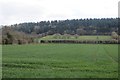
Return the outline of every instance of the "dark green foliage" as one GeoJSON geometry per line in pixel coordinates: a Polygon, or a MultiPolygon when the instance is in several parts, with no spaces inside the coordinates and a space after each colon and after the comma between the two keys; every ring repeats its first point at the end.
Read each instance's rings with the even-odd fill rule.
{"type": "Polygon", "coordinates": [[[43,21],[35,23],[24,23],[12,25],[10,26],[14,28],[13,29],[24,32],[30,34],[33,32],[37,33],[35,34],[40,34],[44,33],[48,35],[49,34],[51,35],[57,33],[64,34],[65,31],[68,34],[77,34],[81,35],[79,34],[86,35],[94,35],[99,34],[100,36],[100,34],[104,35],[102,34],[106,35],[110,35],[112,31],[116,31],[117,33],[118,25],[118,18],[103,18],[101,19],[80,19],[66,20],[62,20],[56,21],[58,20],[52,21],[43,21]],[[79,31],[81,32],[77,32],[77,30],[79,31]]]}

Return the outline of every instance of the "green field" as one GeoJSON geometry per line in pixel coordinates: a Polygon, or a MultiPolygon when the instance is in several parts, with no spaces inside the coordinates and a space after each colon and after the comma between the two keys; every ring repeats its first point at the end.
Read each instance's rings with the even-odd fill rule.
{"type": "MultiPolygon", "coordinates": [[[[105,35],[98,36],[94,35],[96,36],[91,35],[93,36],[88,35],[90,36],[78,36],[78,38],[76,39],[75,36],[69,36],[69,40],[107,40],[111,40],[112,39],[111,36],[103,36],[105,35]]],[[[64,37],[62,34],[59,39],[59,36],[55,38],[55,36],[54,35],[50,35],[48,36],[42,37],[41,40],[49,40],[62,39],[67,39],[65,38],[64,37]]]]}
{"type": "Polygon", "coordinates": [[[1,66],[2,62],[2,45],[0,45],[0,79],[2,79],[2,64],[1,66]]]}
{"type": "Polygon", "coordinates": [[[3,78],[47,78],[45,77],[50,78],[117,78],[118,76],[118,45],[114,44],[110,45],[112,44],[39,44],[37,45],[4,45],[3,48],[3,78]]]}

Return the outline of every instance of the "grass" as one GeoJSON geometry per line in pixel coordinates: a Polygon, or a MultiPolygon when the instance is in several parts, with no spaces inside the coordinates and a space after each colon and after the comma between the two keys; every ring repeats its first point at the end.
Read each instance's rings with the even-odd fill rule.
{"type": "Polygon", "coordinates": [[[0,79],[2,79],[2,64],[1,66],[2,62],[2,45],[0,45],[0,79]]]}
{"type": "MultiPolygon", "coordinates": [[[[95,35],[95,36],[91,36],[89,35],[89,36],[80,36],[77,39],[74,36],[70,36],[69,40],[98,40],[99,39],[99,40],[111,40],[112,39],[111,36],[104,36],[104,35],[103,36],[97,36],[95,35]]],[[[59,39],[59,38],[54,38],[54,35],[45,36],[45,37],[41,38],[41,40],[55,40],[55,39],[59,39]]],[[[63,39],[65,39],[64,37],[63,39]]],[[[62,36],[61,36],[62,37],[62,36]]],[[[62,38],[61,39],[62,39],[62,38]]]]}
{"type": "Polygon", "coordinates": [[[112,44],[114,45],[109,44],[105,45],[101,44],[40,44],[38,45],[4,45],[3,48],[3,78],[47,78],[45,77],[50,78],[117,78],[118,76],[118,45],[112,44]]]}

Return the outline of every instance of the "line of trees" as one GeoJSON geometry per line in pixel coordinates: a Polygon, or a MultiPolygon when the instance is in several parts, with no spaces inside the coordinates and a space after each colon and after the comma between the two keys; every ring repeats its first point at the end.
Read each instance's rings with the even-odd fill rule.
{"type": "Polygon", "coordinates": [[[119,42],[111,40],[98,40],[100,41],[92,40],[41,40],[41,43],[73,43],[80,44],[78,43],[83,44],[118,44],[119,42]]]}
{"type": "Polygon", "coordinates": [[[57,33],[62,34],[71,34],[86,35],[97,35],[95,34],[102,35],[110,35],[112,31],[113,32],[114,31],[118,33],[118,18],[104,18],[100,19],[79,19],[65,20],[61,20],[47,21],[43,21],[35,23],[25,23],[17,24],[9,26],[10,27],[14,29],[15,30],[24,32],[28,34],[41,34],[46,33],[44,34],[52,35],[57,33]]]}

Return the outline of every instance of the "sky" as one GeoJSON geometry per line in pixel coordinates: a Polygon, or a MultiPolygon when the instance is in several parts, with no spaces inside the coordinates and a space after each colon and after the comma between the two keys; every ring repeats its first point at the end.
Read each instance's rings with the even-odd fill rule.
{"type": "Polygon", "coordinates": [[[118,17],[118,4],[119,0],[0,0],[0,25],[9,25],[18,23],[29,22],[36,22],[52,20],[60,20],[73,19],[90,18],[114,18],[118,17]]]}

